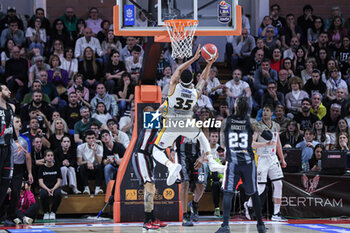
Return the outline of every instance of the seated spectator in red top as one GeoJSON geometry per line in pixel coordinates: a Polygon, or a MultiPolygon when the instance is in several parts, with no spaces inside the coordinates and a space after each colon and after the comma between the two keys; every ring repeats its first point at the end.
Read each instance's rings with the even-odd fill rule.
{"type": "Polygon", "coordinates": [[[31,187],[30,183],[27,181],[22,183],[22,189],[20,193],[20,199],[18,203],[16,212],[17,216],[18,219],[24,223],[22,224],[32,224],[35,220],[37,216],[39,210],[39,206],[36,202],[34,195],[31,191],[31,187]]]}
{"type": "Polygon", "coordinates": [[[278,48],[274,48],[272,54],[272,58],[270,62],[271,69],[275,70],[275,71],[279,72],[282,67],[282,65],[284,61],[282,57],[282,53],[280,49],[278,48]]]}

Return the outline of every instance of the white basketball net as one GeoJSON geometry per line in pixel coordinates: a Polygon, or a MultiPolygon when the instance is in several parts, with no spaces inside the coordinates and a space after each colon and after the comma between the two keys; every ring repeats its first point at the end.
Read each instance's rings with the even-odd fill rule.
{"type": "Polygon", "coordinates": [[[198,24],[198,20],[166,20],[165,22],[169,35],[171,41],[172,49],[172,55],[171,55],[174,59],[177,58],[191,57],[192,55],[192,44],[194,35],[198,24]]]}

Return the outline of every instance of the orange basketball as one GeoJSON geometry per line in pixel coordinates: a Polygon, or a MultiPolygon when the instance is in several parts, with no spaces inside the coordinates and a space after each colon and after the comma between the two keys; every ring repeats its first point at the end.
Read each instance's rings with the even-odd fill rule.
{"type": "Polygon", "coordinates": [[[207,43],[209,44],[206,44],[202,47],[201,52],[202,57],[206,60],[210,60],[214,58],[217,54],[217,47],[213,44],[207,43]]]}

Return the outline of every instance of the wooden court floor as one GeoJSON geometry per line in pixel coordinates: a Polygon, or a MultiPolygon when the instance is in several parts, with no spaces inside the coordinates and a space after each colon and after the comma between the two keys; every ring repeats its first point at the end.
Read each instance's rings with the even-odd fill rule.
{"type": "MultiPolygon", "coordinates": [[[[1,227],[0,233],[4,232],[27,233],[31,232],[60,233],[74,232],[85,233],[97,232],[110,233],[132,233],[147,232],[142,229],[142,223],[129,223],[119,224],[108,221],[109,222],[76,223],[78,222],[70,223],[68,222],[36,224],[29,226],[20,225],[12,228],[7,228],[1,227]]],[[[350,233],[350,220],[291,220],[284,223],[278,223],[267,221],[266,226],[268,229],[267,233],[308,233],[317,232],[340,233],[350,233]]],[[[182,227],[180,223],[176,222],[169,223],[169,226],[156,231],[150,231],[148,232],[170,233],[214,233],[220,226],[221,221],[200,221],[192,227],[182,227]]],[[[256,232],[256,226],[254,221],[231,221],[230,224],[231,232],[246,233],[256,232]]]]}

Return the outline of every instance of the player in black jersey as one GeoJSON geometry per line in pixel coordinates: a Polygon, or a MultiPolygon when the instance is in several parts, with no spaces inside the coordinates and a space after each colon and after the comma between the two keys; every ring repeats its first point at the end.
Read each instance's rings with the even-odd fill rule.
{"type": "MultiPolygon", "coordinates": [[[[15,109],[14,105],[7,103],[10,97],[11,93],[6,85],[1,85],[0,88],[0,176],[1,174],[0,183],[0,207],[3,203],[7,194],[7,190],[9,186],[12,175],[13,167],[11,160],[11,140],[17,140],[13,126],[13,120],[15,109]]],[[[5,226],[11,226],[16,225],[11,221],[5,220],[5,226]]]]}
{"type": "Polygon", "coordinates": [[[236,101],[234,106],[235,114],[227,118],[224,133],[224,139],[226,147],[226,158],[227,164],[225,169],[222,187],[224,195],[223,198],[223,224],[216,233],[230,233],[229,223],[230,213],[232,205],[232,200],[236,186],[240,178],[242,179],[246,194],[252,197],[254,210],[255,210],[258,222],[257,229],[259,233],[265,233],[266,229],[262,220],[261,205],[257,190],[256,177],[256,169],[252,147],[253,148],[261,147],[275,143],[270,141],[269,142],[259,143],[254,140],[252,140],[258,136],[254,131],[247,114],[249,110],[249,105],[247,97],[239,97],[236,101]]]}
{"type": "Polygon", "coordinates": [[[133,166],[135,173],[138,178],[140,183],[144,188],[144,208],[145,216],[143,228],[146,230],[156,230],[160,227],[164,227],[168,225],[155,218],[154,211],[154,198],[156,189],[153,175],[154,171],[155,163],[153,160],[152,153],[155,139],[156,141],[158,130],[156,129],[147,129],[143,128],[140,133],[137,139],[132,156],[132,160],[133,166]]]}

